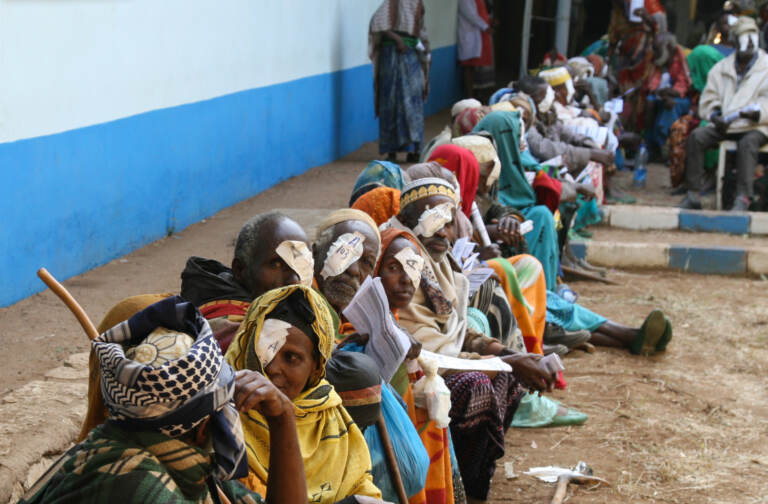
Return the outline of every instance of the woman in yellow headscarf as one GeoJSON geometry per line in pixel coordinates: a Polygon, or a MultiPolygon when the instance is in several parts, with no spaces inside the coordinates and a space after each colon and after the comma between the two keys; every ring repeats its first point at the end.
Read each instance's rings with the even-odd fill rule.
{"type": "MultiPolygon", "coordinates": [[[[297,429],[306,473],[309,503],[331,504],[356,495],[381,499],[381,493],[372,480],[370,455],[362,433],[344,408],[340,397],[325,379],[325,364],[330,355],[335,332],[331,315],[327,304],[318,292],[300,285],[292,285],[267,292],[252,303],[239,330],[226,354],[226,359],[235,370],[248,369],[261,372],[292,400],[295,408],[297,429]]],[[[248,454],[249,476],[242,482],[255,491],[265,488],[269,470],[269,431],[265,419],[254,410],[240,413],[248,454]]]]}

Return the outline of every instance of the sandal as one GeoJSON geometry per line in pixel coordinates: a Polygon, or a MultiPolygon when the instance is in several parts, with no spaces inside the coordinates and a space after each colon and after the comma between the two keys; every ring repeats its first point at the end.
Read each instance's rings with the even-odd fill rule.
{"type": "Polygon", "coordinates": [[[660,341],[666,330],[666,318],[661,310],[655,309],[646,317],[635,339],[630,347],[630,352],[637,355],[652,355],[656,350],[656,346],[660,341]]]}
{"type": "Polygon", "coordinates": [[[658,352],[664,352],[667,346],[672,338],[673,333],[671,323],[667,317],[665,317],[665,323],[666,321],[665,329],[663,334],[656,345],[655,350],[658,352]]]}

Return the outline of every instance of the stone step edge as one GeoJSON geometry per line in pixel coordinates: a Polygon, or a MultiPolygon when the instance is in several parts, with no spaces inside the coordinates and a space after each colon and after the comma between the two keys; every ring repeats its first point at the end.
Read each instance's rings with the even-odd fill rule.
{"type": "Polygon", "coordinates": [[[667,207],[632,205],[607,205],[602,208],[605,217],[604,222],[611,227],[635,230],[680,230],[700,232],[712,232],[716,233],[764,235],[768,234],[768,213],[760,212],[735,212],[708,210],[684,210],[672,207],[667,207]]]}
{"type": "Polygon", "coordinates": [[[571,242],[571,248],[576,256],[598,266],[618,268],[653,268],[674,269],[693,273],[731,275],[768,275],[768,248],[746,248],[680,245],[674,244],[652,243],[600,242],[590,241],[588,242],[571,242]]]}

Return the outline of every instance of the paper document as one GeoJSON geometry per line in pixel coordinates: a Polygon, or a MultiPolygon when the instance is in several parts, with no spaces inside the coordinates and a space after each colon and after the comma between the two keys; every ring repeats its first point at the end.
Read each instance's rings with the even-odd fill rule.
{"type": "Polygon", "coordinates": [[[494,274],[494,270],[492,268],[482,267],[478,267],[469,272],[464,273],[467,277],[470,283],[469,290],[469,296],[472,297],[477,291],[483,283],[488,280],[489,277],[494,274]]]}
{"type": "Polygon", "coordinates": [[[455,242],[451,252],[454,258],[464,272],[474,269],[478,263],[479,253],[475,252],[474,251],[477,245],[466,237],[462,237],[455,242]]]}
{"type": "Polygon", "coordinates": [[[559,155],[540,163],[541,165],[554,166],[563,166],[564,164],[563,158],[562,155],[559,155]]]}
{"type": "Polygon", "coordinates": [[[397,325],[391,313],[386,294],[380,278],[367,277],[349,304],[343,311],[343,315],[355,328],[359,334],[368,334],[369,338],[365,348],[364,353],[373,359],[379,368],[381,376],[386,382],[390,381],[398,368],[402,364],[411,345],[410,339],[407,333],[397,325]]]}
{"type": "Polygon", "coordinates": [[[760,107],[757,103],[753,103],[746,106],[739,110],[725,116],[723,120],[727,123],[731,123],[740,117],[740,112],[751,112],[760,111],[760,107]]]}
{"type": "Polygon", "coordinates": [[[513,371],[511,366],[498,357],[494,357],[486,359],[465,359],[447,356],[430,352],[426,350],[422,349],[421,356],[430,358],[437,361],[439,369],[449,370],[470,371],[486,371],[509,372],[513,371]]]}

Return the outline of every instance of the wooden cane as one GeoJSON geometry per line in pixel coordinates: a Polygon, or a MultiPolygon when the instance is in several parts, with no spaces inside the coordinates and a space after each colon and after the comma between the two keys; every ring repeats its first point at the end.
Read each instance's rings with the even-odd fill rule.
{"type": "Polygon", "coordinates": [[[574,268],[566,266],[561,265],[563,272],[573,276],[577,278],[596,281],[611,285],[622,285],[615,281],[605,278],[601,277],[598,275],[587,272],[574,268]]]}
{"type": "Polygon", "coordinates": [[[382,413],[376,421],[376,426],[380,434],[385,456],[392,481],[397,491],[399,504],[408,504],[408,499],[391,442],[385,422],[382,413]]]}
{"type": "Polygon", "coordinates": [[[97,338],[99,334],[92,322],[84,310],[64,286],[59,283],[45,268],[40,268],[37,273],[38,277],[60,298],[73,314],[80,324],[88,336],[90,340],[97,338]]]}

